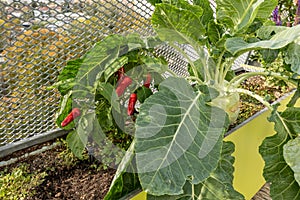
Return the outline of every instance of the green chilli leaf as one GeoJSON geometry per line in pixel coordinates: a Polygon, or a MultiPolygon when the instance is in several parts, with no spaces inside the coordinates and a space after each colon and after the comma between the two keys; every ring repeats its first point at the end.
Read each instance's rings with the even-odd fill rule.
{"type": "Polygon", "coordinates": [[[84,59],[78,72],[76,82],[83,86],[91,86],[93,87],[97,79],[101,77],[105,69],[109,67],[113,62],[119,58],[119,55],[123,49],[122,47],[126,44],[126,40],[124,36],[116,35],[112,35],[107,37],[102,41],[96,44],[86,55],[84,59]]]}
{"type": "Polygon", "coordinates": [[[136,121],[135,148],[137,163],[137,167],[142,188],[150,194],[155,195],[177,195],[183,193],[183,187],[187,179],[193,177],[192,183],[197,184],[206,179],[217,166],[218,161],[221,151],[222,141],[223,135],[229,123],[228,118],[225,112],[218,108],[209,106],[205,101],[207,97],[201,93],[195,93],[192,86],[183,78],[179,78],[169,77],[159,85],[159,91],[148,98],[142,105],[136,121]]]}
{"type": "Polygon", "coordinates": [[[222,23],[226,25],[232,32],[234,34],[243,30],[245,30],[251,25],[255,18],[260,18],[264,19],[268,18],[270,14],[277,4],[277,0],[217,0],[217,20],[222,23]]]}
{"type": "Polygon", "coordinates": [[[295,180],[293,171],[284,160],[283,152],[283,148],[286,143],[291,139],[291,136],[295,136],[298,131],[299,134],[300,128],[300,108],[287,108],[284,112],[280,113],[275,110],[272,113],[269,119],[270,122],[274,122],[275,124],[274,128],[276,132],[276,134],[270,137],[267,137],[259,148],[259,151],[265,161],[265,165],[263,174],[267,182],[271,183],[270,193],[273,200],[300,199],[300,188],[298,184],[295,180]]]}
{"type": "Polygon", "coordinates": [[[68,146],[77,158],[82,159],[83,159],[83,151],[84,153],[86,143],[82,141],[80,136],[79,136],[77,131],[75,130],[74,130],[69,133],[68,134],[66,138],[66,143],[67,141],[68,146]]]}
{"type": "Polygon", "coordinates": [[[112,182],[109,190],[103,200],[120,199],[131,192],[141,187],[139,182],[138,175],[136,172],[135,156],[134,151],[134,142],[132,142],[131,145],[127,151],[118,167],[117,171],[112,182]]]}
{"type": "Polygon", "coordinates": [[[294,172],[294,175],[295,179],[298,183],[299,186],[300,184],[300,137],[298,137],[294,139],[289,141],[284,145],[283,150],[283,154],[284,158],[287,163],[291,168],[294,172]]]}
{"type": "Polygon", "coordinates": [[[294,26],[283,31],[279,32],[273,36],[270,40],[264,40],[257,42],[252,43],[248,43],[241,38],[239,37],[229,38],[225,43],[225,47],[228,51],[234,55],[240,53],[238,54],[248,51],[252,50],[265,49],[279,49],[286,46],[294,41],[299,37],[300,37],[300,26],[294,26]]]}
{"type": "Polygon", "coordinates": [[[175,200],[179,199],[181,200],[185,199],[187,200],[198,199],[213,200],[211,199],[218,200],[231,199],[240,200],[244,199],[243,195],[242,195],[235,190],[232,185],[233,181],[233,175],[234,169],[233,165],[234,161],[234,157],[230,155],[234,152],[234,144],[231,142],[223,142],[221,157],[219,161],[218,165],[215,171],[211,173],[211,174],[205,181],[201,183],[196,185],[192,185],[188,180],[184,187],[184,193],[180,195],[172,195],[174,196],[169,195],[157,196],[148,195],[147,198],[149,200],[168,200],[166,199],[175,200]]]}
{"type": "Polygon", "coordinates": [[[193,44],[195,42],[190,42],[191,40],[198,42],[202,39],[205,34],[205,29],[200,20],[201,16],[202,16],[203,10],[200,6],[193,5],[189,5],[184,8],[180,8],[173,5],[167,4],[157,4],[154,12],[152,16],[152,24],[160,39],[164,41],[169,41],[181,43],[189,43],[193,44]]]}
{"type": "Polygon", "coordinates": [[[105,69],[104,73],[105,81],[107,82],[108,80],[115,72],[126,64],[128,63],[128,58],[127,56],[124,56],[117,58],[113,63],[106,68],[105,69]]]}

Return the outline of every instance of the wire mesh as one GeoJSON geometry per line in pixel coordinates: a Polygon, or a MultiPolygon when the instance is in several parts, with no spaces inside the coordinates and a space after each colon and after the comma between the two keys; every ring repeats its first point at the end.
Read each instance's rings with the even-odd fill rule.
{"type": "MultiPolygon", "coordinates": [[[[113,33],[120,33],[137,32],[144,36],[154,34],[150,24],[150,17],[155,8],[144,0],[26,0],[0,0],[0,116],[0,146],[46,132],[57,128],[54,122],[60,96],[56,90],[47,90],[47,87],[55,83],[57,76],[68,60],[80,57],[96,42],[113,33]]],[[[186,60],[171,47],[165,46],[156,52],[166,57],[172,70],[179,75],[188,76],[186,60]]],[[[190,47],[183,45],[182,47],[193,60],[198,58],[190,47]]],[[[215,12],[216,7],[215,3],[211,0],[211,6],[215,12]]]]}
{"type": "Polygon", "coordinates": [[[144,1],[121,1],[113,0],[109,1],[97,0],[91,0],[87,1],[83,0],[72,1],[68,0],[16,0],[12,1],[6,0],[0,0],[0,75],[0,146],[47,131],[56,128],[54,121],[55,117],[55,113],[58,107],[59,97],[57,91],[49,90],[46,88],[54,83],[59,72],[68,60],[82,56],[93,44],[109,34],[116,33],[133,32],[138,32],[143,35],[154,33],[149,25],[149,18],[153,11],[153,7],[144,1]]]}

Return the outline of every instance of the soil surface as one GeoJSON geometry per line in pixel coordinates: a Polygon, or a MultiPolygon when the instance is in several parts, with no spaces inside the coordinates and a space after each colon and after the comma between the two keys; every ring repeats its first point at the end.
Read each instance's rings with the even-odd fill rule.
{"type": "MultiPolygon", "coordinates": [[[[114,175],[115,171],[114,169],[109,169],[105,170],[99,166],[101,165],[88,159],[82,161],[76,160],[71,166],[64,164],[59,154],[66,149],[62,144],[52,149],[39,154],[36,156],[31,156],[20,160],[16,163],[5,167],[11,169],[21,164],[28,164],[31,173],[38,172],[46,172],[47,174],[42,184],[32,189],[36,191],[34,196],[25,198],[28,200],[42,200],[46,199],[61,200],[99,200],[103,199],[108,190],[114,175]]],[[[38,149],[46,145],[52,144],[50,142],[27,149],[27,152],[38,149]]],[[[9,159],[25,152],[17,152],[2,160],[9,159]]]]}

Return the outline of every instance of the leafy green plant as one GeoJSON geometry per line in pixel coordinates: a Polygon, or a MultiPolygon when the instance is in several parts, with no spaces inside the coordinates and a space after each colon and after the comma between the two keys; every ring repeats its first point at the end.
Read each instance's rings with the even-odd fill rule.
{"type": "Polygon", "coordinates": [[[28,166],[24,165],[20,166],[15,168],[9,173],[8,174],[7,170],[0,172],[0,198],[3,199],[24,199],[27,197],[34,195],[34,188],[43,182],[43,178],[48,175],[44,172],[31,174],[29,171],[28,166]]]}
{"type": "MultiPolygon", "coordinates": [[[[269,121],[274,123],[276,132],[274,136],[266,138],[260,147],[260,153],[265,161],[264,178],[271,183],[271,195],[273,199],[299,199],[299,186],[294,177],[295,166],[288,166],[296,158],[289,156],[287,162],[282,154],[285,144],[298,138],[300,108],[294,106],[300,94],[298,88],[284,112],[277,111],[277,105],[272,105],[263,97],[239,86],[249,78],[257,75],[276,78],[298,87],[300,70],[297,49],[299,48],[300,26],[288,27],[277,27],[268,17],[277,4],[276,0],[263,1],[216,0],[217,8],[215,18],[208,0],[197,0],[190,2],[183,0],[150,1],[155,4],[155,10],[152,16],[152,24],[157,36],[143,38],[136,34],[108,36],[94,46],[84,57],[67,63],[54,87],[58,87],[62,95],[62,99],[57,121],[59,125],[74,107],[80,107],[82,115],[69,125],[63,128],[72,130],[67,141],[79,157],[85,148],[107,145],[118,147],[106,137],[112,127],[119,129],[124,133],[132,134],[133,138],[130,147],[123,152],[123,157],[106,199],[119,198],[136,188],[140,187],[147,192],[150,199],[244,199],[242,195],[235,191],[232,185],[233,175],[233,158],[231,154],[234,150],[234,145],[223,141],[224,134],[239,115],[238,105],[240,94],[252,96],[272,111],[269,121]],[[270,51],[276,50],[280,53],[289,73],[274,71],[270,68],[251,67],[257,71],[234,75],[231,70],[233,62],[243,53],[258,50],[267,58],[270,51]],[[189,77],[185,78],[177,76],[168,69],[165,60],[159,57],[155,50],[166,44],[179,52],[188,62],[189,77]],[[147,73],[151,73],[154,93],[146,96],[134,116],[127,116],[125,107],[130,94],[140,89],[147,73]],[[126,76],[131,78],[132,82],[123,94],[115,92],[119,85],[117,73],[121,67],[125,68],[126,76]],[[188,45],[197,53],[198,59],[192,59],[178,44],[188,45]],[[96,112],[103,103],[107,103],[101,112],[96,112]],[[161,76],[165,71],[167,75],[161,76]]],[[[268,59],[267,63],[271,63],[276,59],[268,59]]]]}

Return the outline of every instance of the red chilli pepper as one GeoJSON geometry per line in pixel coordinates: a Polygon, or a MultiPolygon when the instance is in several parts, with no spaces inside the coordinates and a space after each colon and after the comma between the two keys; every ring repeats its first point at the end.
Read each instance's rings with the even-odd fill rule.
{"type": "Polygon", "coordinates": [[[127,110],[127,113],[129,116],[134,114],[136,101],[137,101],[137,95],[136,93],[132,93],[130,96],[127,110]]]}
{"type": "Polygon", "coordinates": [[[81,112],[79,108],[74,108],[62,122],[61,125],[63,127],[67,126],[67,125],[73,121],[73,120],[81,115],[81,112]]]}
{"type": "Polygon", "coordinates": [[[124,75],[124,77],[120,80],[116,89],[116,92],[119,98],[122,94],[123,94],[126,88],[132,83],[132,79],[129,77],[124,75]]]}
{"type": "Polygon", "coordinates": [[[148,73],[146,79],[144,83],[144,86],[148,88],[150,87],[151,81],[152,78],[150,73],[148,73]]]}

